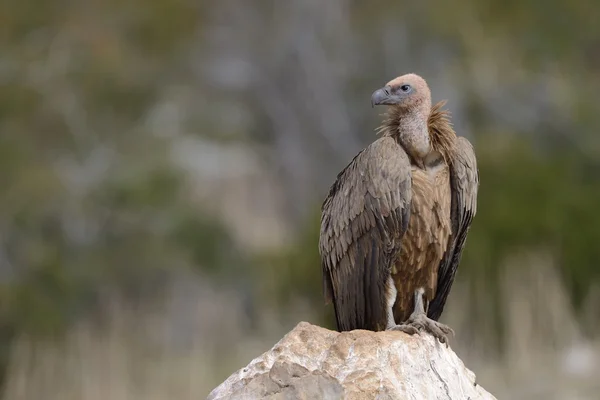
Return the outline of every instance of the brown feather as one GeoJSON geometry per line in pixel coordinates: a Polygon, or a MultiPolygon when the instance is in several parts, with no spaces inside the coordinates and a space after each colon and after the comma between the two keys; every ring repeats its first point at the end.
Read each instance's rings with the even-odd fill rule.
{"type": "Polygon", "coordinates": [[[425,288],[425,305],[434,298],[437,287],[437,276],[439,264],[447,247],[451,235],[450,212],[450,191],[448,167],[444,165],[432,178],[429,173],[418,168],[413,168],[412,175],[412,184],[413,192],[411,206],[411,217],[408,230],[403,238],[401,256],[397,261],[395,268],[397,273],[392,276],[397,288],[397,296],[394,308],[394,317],[397,324],[405,321],[413,311],[414,305],[414,291],[420,288],[425,288]]]}
{"type": "Polygon", "coordinates": [[[450,111],[441,109],[446,103],[446,101],[440,101],[433,106],[429,115],[427,123],[433,150],[437,151],[443,156],[444,160],[448,163],[452,157],[456,150],[456,142],[457,136],[452,126],[450,119],[450,111]]]}

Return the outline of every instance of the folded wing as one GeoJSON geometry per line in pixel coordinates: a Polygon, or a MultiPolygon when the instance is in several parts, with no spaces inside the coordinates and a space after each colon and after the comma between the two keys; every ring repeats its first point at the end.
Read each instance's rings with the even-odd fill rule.
{"type": "Polygon", "coordinates": [[[457,137],[456,151],[450,165],[450,179],[452,195],[451,208],[452,238],[447,250],[439,265],[437,290],[434,299],[429,303],[428,315],[431,319],[438,320],[442,313],[459,264],[469,228],[476,213],[479,179],[475,154],[472,145],[465,137],[457,137]]]}
{"type": "Polygon", "coordinates": [[[320,230],[319,249],[322,262],[324,293],[327,302],[333,300],[338,330],[343,331],[357,329],[384,330],[387,322],[387,286],[392,264],[400,249],[400,240],[406,231],[410,214],[411,188],[411,168],[409,158],[399,144],[391,137],[382,137],[360,152],[338,176],[323,204],[320,230]]]}

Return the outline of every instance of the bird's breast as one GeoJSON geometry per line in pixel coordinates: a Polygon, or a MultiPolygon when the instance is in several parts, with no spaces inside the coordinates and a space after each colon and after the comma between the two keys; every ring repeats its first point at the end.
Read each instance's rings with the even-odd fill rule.
{"type": "Polygon", "coordinates": [[[414,267],[422,267],[423,262],[417,262],[433,251],[440,261],[451,234],[451,219],[450,215],[451,201],[450,176],[448,167],[444,162],[426,169],[414,168],[412,172],[412,190],[411,213],[408,230],[405,236],[406,245],[410,245],[414,258],[414,267]]]}
{"type": "Polygon", "coordinates": [[[434,296],[437,284],[437,273],[440,262],[448,245],[451,234],[451,219],[450,215],[451,201],[450,176],[448,165],[444,163],[429,168],[423,169],[416,167],[412,169],[412,191],[411,212],[408,229],[403,238],[399,258],[391,270],[398,291],[399,305],[410,301],[413,291],[420,287],[424,287],[426,298],[430,300],[434,296]]]}

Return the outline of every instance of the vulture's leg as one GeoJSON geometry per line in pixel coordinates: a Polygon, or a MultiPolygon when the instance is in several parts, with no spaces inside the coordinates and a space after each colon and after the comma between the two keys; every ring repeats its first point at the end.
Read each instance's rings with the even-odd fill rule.
{"type": "MultiPolygon", "coordinates": [[[[388,279],[387,307],[387,325],[386,330],[395,330],[400,325],[397,325],[394,318],[393,307],[395,303],[397,295],[397,290],[395,286],[394,282],[391,276],[388,279]]],[[[412,327],[406,327],[413,330],[409,332],[407,329],[405,332],[411,334],[417,333],[417,329],[412,327]]]]}
{"type": "Polygon", "coordinates": [[[414,308],[413,312],[409,318],[403,324],[390,327],[387,328],[390,330],[399,330],[412,335],[413,334],[419,331],[427,331],[442,342],[448,345],[447,336],[451,334],[454,335],[454,331],[449,326],[442,324],[427,317],[424,307],[423,298],[424,290],[421,288],[415,291],[414,308]]]}
{"type": "Polygon", "coordinates": [[[387,325],[386,330],[401,330],[404,332],[412,335],[418,332],[417,328],[412,326],[404,325],[397,325],[394,318],[393,307],[395,303],[397,295],[397,290],[394,282],[391,275],[388,280],[387,306],[387,325]]]}

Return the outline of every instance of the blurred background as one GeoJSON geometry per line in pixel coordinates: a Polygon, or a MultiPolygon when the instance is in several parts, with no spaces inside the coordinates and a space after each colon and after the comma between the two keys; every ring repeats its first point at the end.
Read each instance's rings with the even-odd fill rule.
{"type": "Polygon", "coordinates": [[[0,387],[4,399],[199,399],[236,370],[268,349],[301,320],[334,328],[332,308],[324,306],[317,244],[321,203],[336,175],[362,147],[373,141],[383,110],[370,108],[370,93],[398,75],[414,71],[427,79],[435,101],[446,99],[456,130],[475,144],[480,171],[479,209],[468,238],[459,273],[442,319],[457,331],[452,346],[486,389],[503,399],[597,399],[599,395],[600,341],[600,101],[600,4],[595,0],[446,1],[270,0],[103,0],[34,2],[10,0],[0,6],[0,387]]]}

